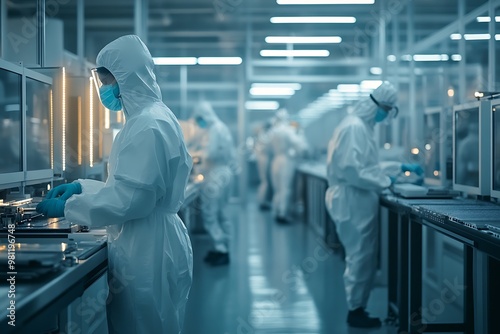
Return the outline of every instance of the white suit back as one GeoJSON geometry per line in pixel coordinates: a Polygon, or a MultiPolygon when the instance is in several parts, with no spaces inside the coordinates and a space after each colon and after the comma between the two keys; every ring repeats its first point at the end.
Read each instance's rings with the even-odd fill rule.
{"type": "Polygon", "coordinates": [[[192,280],[192,249],[186,228],[176,214],[184,201],[184,191],[192,165],[191,159],[184,144],[182,132],[174,115],[162,101],[160,91],[153,72],[154,64],[148,49],[137,36],[124,36],[108,44],[97,56],[97,66],[107,68],[116,79],[119,86],[127,122],[115,139],[109,160],[109,176],[106,183],[81,179],[82,195],[73,196],[67,201],[65,215],[68,220],[94,227],[107,226],[108,235],[109,267],[108,325],[110,333],[179,333],[182,328],[185,307],[192,280]]]}

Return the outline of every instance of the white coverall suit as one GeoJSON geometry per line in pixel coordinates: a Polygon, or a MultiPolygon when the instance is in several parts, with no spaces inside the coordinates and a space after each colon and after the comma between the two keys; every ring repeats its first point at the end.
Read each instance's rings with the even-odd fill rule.
{"type": "Polygon", "coordinates": [[[255,148],[255,153],[258,171],[260,182],[258,189],[257,195],[258,201],[260,205],[269,205],[270,199],[272,196],[272,190],[270,176],[272,156],[272,152],[269,141],[270,139],[270,133],[273,129],[265,129],[263,128],[256,141],[255,148]]]}
{"type": "MultiPolygon", "coordinates": [[[[369,297],[377,267],[379,194],[384,189],[391,185],[391,181],[388,175],[397,175],[401,170],[401,162],[389,162],[379,163],[378,150],[374,137],[375,117],[377,106],[367,97],[356,105],[353,114],[347,115],[335,130],[328,147],[327,174],[329,187],[326,193],[326,205],[330,215],[335,224],[339,238],[345,249],[346,266],[344,276],[344,281],[348,306],[351,311],[361,307],[365,308],[369,297]]],[[[396,104],[396,94],[388,100],[380,97],[378,99],[387,103],[396,104]]]]}
{"type": "Polygon", "coordinates": [[[154,64],[148,49],[137,36],[129,35],[115,40],[102,49],[97,58],[97,66],[106,68],[113,74],[119,86],[126,123],[115,139],[109,159],[109,176],[106,183],[92,180],[79,180],[83,192],[67,200],[64,213],[67,220],[94,228],[106,226],[108,235],[108,278],[109,292],[107,304],[108,327],[110,333],[181,333],[186,305],[192,281],[192,250],[187,230],[177,213],[184,200],[184,192],[193,162],[186,149],[180,127],[174,115],[162,101],[161,93],[153,72],[154,64]]]}
{"type": "Polygon", "coordinates": [[[226,212],[233,176],[237,170],[235,149],[232,137],[228,128],[217,116],[208,102],[202,102],[195,108],[192,118],[201,117],[206,123],[206,127],[202,128],[192,121],[183,122],[184,133],[189,151],[192,156],[200,159],[200,165],[195,166],[195,172],[204,175],[200,193],[201,209],[204,227],[211,237],[216,251],[228,254],[231,228],[226,212]]]}
{"type": "Polygon", "coordinates": [[[273,197],[273,217],[284,218],[288,217],[292,192],[293,180],[296,167],[296,157],[301,154],[306,149],[307,145],[302,137],[297,134],[295,129],[286,122],[280,121],[272,130],[270,136],[270,143],[272,150],[273,158],[271,166],[271,177],[274,194],[273,197]]]}

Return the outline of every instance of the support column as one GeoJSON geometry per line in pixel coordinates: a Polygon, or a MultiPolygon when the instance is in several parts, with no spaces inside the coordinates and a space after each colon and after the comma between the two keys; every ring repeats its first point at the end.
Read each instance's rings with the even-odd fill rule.
{"type": "Polygon", "coordinates": [[[415,67],[415,63],[413,59],[414,51],[413,52],[414,38],[414,1],[409,1],[407,9],[407,19],[408,29],[407,33],[408,49],[409,50],[411,59],[409,65],[409,122],[413,125],[409,127],[410,129],[410,145],[412,146],[416,144],[418,139],[418,128],[416,125],[418,120],[417,116],[416,103],[416,86],[415,67]]]}
{"type": "Polygon", "coordinates": [[[187,93],[188,77],[187,66],[183,64],[180,68],[180,91],[181,103],[180,118],[182,119],[186,119],[188,110],[187,105],[187,93]]]}
{"type": "Polygon", "coordinates": [[[37,62],[39,66],[44,67],[45,65],[45,31],[46,25],[45,16],[45,0],[37,0],[37,62]]]}
{"type": "Polygon", "coordinates": [[[495,60],[496,62],[495,45],[496,41],[495,37],[495,6],[491,0],[489,3],[489,14],[490,18],[489,27],[489,33],[491,37],[489,41],[488,50],[488,88],[487,86],[488,91],[492,92],[496,91],[495,83],[496,79],[496,65],[495,60]]]}
{"type": "Polygon", "coordinates": [[[146,45],[148,42],[148,24],[149,0],[135,0],[134,9],[134,33],[141,38],[146,45]]]}
{"type": "Polygon", "coordinates": [[[0,0],[0,58],[4,58],[5,56],[4,50],[5,50],[7,30],[7,0],[0,0]]]}
{"type": "Polygon", "coordinates": [[[80,70],[83,76],[85,74],[85,19],[84,21],[85,15],[85,4],[84,0],[78,0],[77,5],[77,53],[80,63],[80,70]]]}
{"type": "MultiPolygon", "coordinates": [[[[400,52],[400,28],[399,15],[394,15],[392,22],[392,27],[393,43],[392,47],[393,49],[392,54],[396,56],[396,60],[394,63],[394,69],[392,82],[398,92],[400,91],[399,78],[400,52]]],[[[401,133],[400,129],[401,125],[400,119],[401,115],[394,121],[395,125],[392,128],[393,144],[402,146],[403,142],[402,143],[401,133]]]]}
{"type": "Polygon", "coordinates": [[[466,43],[464,36],[465,32],[465,23],[464,21],[466,0],[459,0],[458,5],[459,31],[460,36],[461,34],[461,38],[459,41],[459,53],[462,58],[459,64],[459,86],[458,92],[459,96],[458,99],[459,103],[463,103],[467,100],[466,93],[466,47],[465,43],[466,43]]]}
{"type": "Polygon", "coordinates": [[[386,49],[387,47],[386,42],[387,38],[386,25],[387,23],[384,15],[385,7],[385,0],[379,0],[379,42],[378,59],[378,63],[382,71],[382,80],[386,80],[387,76],[386,73],[386,66],[387,58],[386,49]]]}

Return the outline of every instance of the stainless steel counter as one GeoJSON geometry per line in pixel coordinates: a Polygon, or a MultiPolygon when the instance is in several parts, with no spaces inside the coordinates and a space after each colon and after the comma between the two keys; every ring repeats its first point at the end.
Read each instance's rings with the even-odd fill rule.
{"type": "Polygon", "coordinates": [[[326,162],[312,161],[307,161],[302,163],[297,166],[297,171],[303,173],[307,174],[323,179],[327,182],[327,175],[326,162]]]}
{"type": "MultiPolygon", "coordinates": [[[[73,300],[82,295],[86,288],[102,276],[107,269],[107,249],[105,239],[91,239],[87,241],[79,241],[76,252],[67,255],[74,258],[67,261],[74,264],[66,264],[59,270],[36,279],[23,281],[16,279],[14,286],[8,285],[6,280],[0,281],[0,333],[35,333],[39,332],[56,319],[59,312],[68,306],[73,300]],[[15,301],[15,314],[7,309],[15,301]],[[11,320],[15,320],[15,327],[8,324],[11,320]],[[15,317],[8,317],[12,313],[15,317]]],[[[51,239],[45,239],[40,241],[50,245],[51,239]]],[[[61,243],[62,239],[52,240],[53,243],[61,243]]],[[[35,242],[31,238],[29,242],[35,242]]]]}
{"type": "MultiPolygon", "coordinates": [[[[15,298],[9,298],[10,286],[5,279],[0,282],[0,333],[34,333],[51,330],[55,327],[61,326],[61,321],[58,317],[59,313],[84,293],[87,288],[104,275],[107,270],[107,252],[105,230],[90,230],[90,232],[72,233],[70,230],[52,234],[48,228],[46,233],[16,233],[16,242],[31,244],[38,244],[52,247],[56,244],[76,242],[79,249],[78,253],[68,254],[66,264],[57,271],[49,273],[36,279],[26,280],[17,277],[15,283],[15,298]],[[15,301],[15,327],[9,325],[9,304],[11,300],[15,301]],[[66,265],[73,260],[74,265],[66,265]]],[[[190,183],[186,186],[185,200],[179,213],[188,227],[193,226],[196,221],[196,205],[199,192],[200,184],[190,183]]],[[[0,249],[7,249],[7,232],[1,234],[0,249]]]]}

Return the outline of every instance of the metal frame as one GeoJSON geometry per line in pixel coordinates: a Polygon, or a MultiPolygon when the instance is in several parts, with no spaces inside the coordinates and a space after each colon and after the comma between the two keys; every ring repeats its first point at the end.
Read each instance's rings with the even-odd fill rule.
{"type": "Polygon", "coordinates": [[[50,169],[27,171],[26,130],[26,79],[28,78],[48,84],[52,85],[52,78],[37,72],[9,62],[0,59],[0,69],[3,69],[12,72],[21,76],[21,146],[22,164],[21,171],[17,172],[0,174],[0,189],[6,189],[25,185],[26,183],[33,184],[37,181],[43,182],[44,181],[50,182],[53,178],[53,170],[49,168],[50,169]]]}
{"type": "MultiPolygon", "coordinates": [[[[24,172],[24,158],[21,164],[21,170],[18,172],[6,173],[0,174],[0,189],[7,189],[13,187],[20,186],[23,181],[25,177],[24,172]]],[[[16,74],[20,76],[21,80],[21,89],[23,92],[23,68],[10,62],[0,59],[0,69],[2,69],[16,74]]],[[[25,130],[23,114],[24,114],[24,109],[23,105],[24,99],[21,93],[21,152],[21,156],[24,156],[25,147],[24,146],[23,141],[25,130]]]]}
{"type": "MultiPolygon", "coordinates": [[[[64,174],[62,160],[63,162],[62,151],[66,149],[62,147],[62,130],[63,126],[62,121],[62,106],[68,102],[62,100],[63,80],[63,72],[62,67],[45,67],[43,68],[35,68],[33,72],[39,73],[47,77],[52,78],[53,94],[54,110],[53,117],[54,117],[53,121],[54,131],[53,135],[54,141],[52,144],[54,153],[54,164],[53,169],[54,175],[58,175],[60,179],[64,174]]],[[[70,77],[66,74],[66,80],[70,77]]],[[[68,82],[65,86],[69,87],[68,82]]]]}
{"type": "MultiPolygon", "coordinates": [[[[490,164],[491,168],[490,179],[490,196],[495,198],[500,199],[500,189],[495,191],[494,186],[494,168],[493,164],[495,163],[494,158],[494,148],[493,144],[494,140],[493,119],[493,106],[498,104],[500,108],[500,98],[497,99],[491,100],[491,111],[489,116],[490,132],[490,143],[491,147],[490,160],[491,158],[490,164]]],[[[500,129],[496,129],[496,131],[500,131],[500,129]]]]}
{"type": "Polygon", "coordinates": [[[489,195],[490,191],[491,165],[491,144],[490,140],[491,126],[491,120],[490,116],[491,112],[491,100],[482,100],[454,106],[453,111],[453,189],[456,190],[465,192],[472,195],[478,195],[482,196],[489,195]],[[479,183],[477,187],[458,184],[456,182],[456,137],[456,122],[455,115],[457,111],[464,110],[478,108],[479,128],[479,183]]]}
{"type": "Polygon", "coordinates": [[[447,130],[447,119],[449,108],[443,107],[434,107],[428,108],[424,111],[424,116],[439,113],[440,117],[439,119],[440,125],[439,124],[440,131],[442,135],[442,140],[439,141],[439,160],[441,168],[440,173],[439,179],[426,177],[424,180],[425,184],[436,186],[449,186],[447,180],[449,176],[447,172],[447,154],[446,149],[448,141],[447,130]]]}
{"type": "MultiPolygon", "coordinates": [[[[53,80],[48,76],[42,74],[33,70],[25,68],[23,76],[23,116],[23,133],[27,134],[26,133],[26,103],[27,99],[26,92],[26,79],[29,78],[46,84],[53,85],[53,80]]],[[[27,159],[26,142],[24,135],[23,143],[24,151],[26,154],[23,154],[24,163],[25,181],[36,181],[38,180],[43,181],[45,180],[50,182],[52,180],[54,172],[51,168],[46,169],[27,171],[27,159]]],[[[49,145],[54,145],[51,141],[49,145]]]]}

